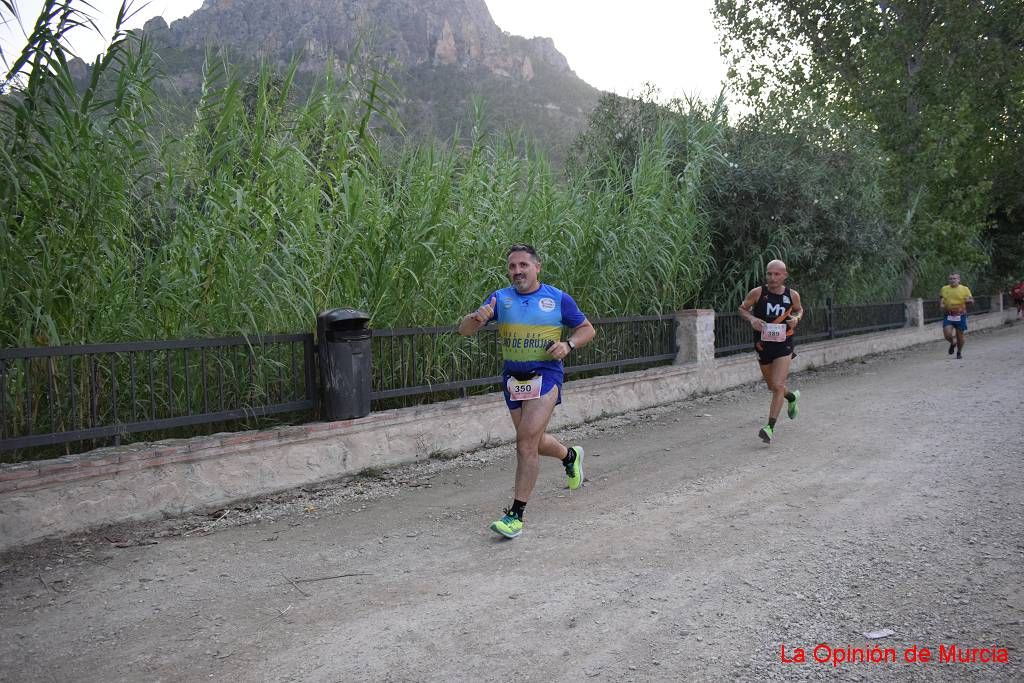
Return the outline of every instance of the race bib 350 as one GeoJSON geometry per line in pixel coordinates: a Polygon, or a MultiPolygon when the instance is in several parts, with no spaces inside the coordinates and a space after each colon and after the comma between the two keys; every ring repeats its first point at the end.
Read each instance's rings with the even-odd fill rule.
{"type": "Polygon", "coordinates": [[[506,385],[511,399],[517,401],[537,399],[541,396],[542,382],[542,376],[538,375],[528,380],[518,380],[513,377],[509,378],[506,385]]]}

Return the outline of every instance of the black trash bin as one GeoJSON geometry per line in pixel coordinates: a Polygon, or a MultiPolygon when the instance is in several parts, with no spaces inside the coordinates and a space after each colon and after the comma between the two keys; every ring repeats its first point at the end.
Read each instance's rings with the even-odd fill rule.
{"type": "Polygon", "coordinates": [[[370,413],[371,373],[371,331],[368,327],[369,316],[360,311],[351,309],[332,309],[321,312],[317,317],[317,335],[321,382],[323,392],[322,417],[327,421],[358,418],[370,413]]]}

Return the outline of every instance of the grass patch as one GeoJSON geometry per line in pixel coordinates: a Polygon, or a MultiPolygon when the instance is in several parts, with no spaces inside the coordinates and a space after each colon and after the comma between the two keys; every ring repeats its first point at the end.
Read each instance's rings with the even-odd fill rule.
{"type": "Polygon", "coordinates": [[[434,460],[449,461],[459,458],[461,454],[457,452],[439,451],[430,454],[429,458],[434,460]]]}
{"type": "Polygon", "coordinates": [[[362,470],[356,474],[356,478],[368,480],[384,480],[389,477],[389,473],[386,469],[375,467],[369,467],[362,470]]]}

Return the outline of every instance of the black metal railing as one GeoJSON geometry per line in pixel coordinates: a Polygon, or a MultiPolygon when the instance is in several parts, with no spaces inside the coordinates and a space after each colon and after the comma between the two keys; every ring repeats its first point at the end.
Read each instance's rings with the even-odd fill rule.
{"type": "Polygon", "coordinates": [[[604,371],[618,372],[626,368],[647,367],[674,362],[678,351],[676,341],[677,319],[673,316],[630,316],[600,319],[593,322],[597,334],[590,344],[573,352],[566,360],[565,371],[567,375],[591,375],[604,371]]]}
{"type": "Polygon", "coordinates": [[[296,334],[56,347],[0,349],[0,452],[81,441],[86,448],[111,442],[118,444],[124,435],[142,432],[158,432],[180,427],[248,419],[287,412],[315,410],[316,402],[315,356],[312,334],[296,334]]]}
{"type": "MultiPolygon", "coordinates": [[[[124,435],[145,433],[145,437],[167,438],[167,430],[223,423],[225,429],[253,428],[251,420],[276,415],[278,421],[302,422],[316,419],[319,390],[316,348],[311,334],[13,349],[0,349],[0,452],[77,443],[76,451],[119,442],[124,435]]],[[[371,401],[374,409],[438,400],[493,390],[500,383],[500,352],[495,325],[489,325],[472,338],[459,337],[455,326],[372,330],[371,401]]],[[[566,374],[581,377],[670,363],[677,357],[675,316],[631,316],[593,321],[599,333],[593,342],[568,356],[566,374]]],[[[797,341],[814,341],[902,327],[907,323],[904,303],[834,307],[829,300],[825,306],[805,306],[797,341]]],[[[734,312],[715,316],[715,356],[724,356],[749,349],[754,341],[750,325],[734,312]]],[[[942,319],[937,300],[924,301],[926,322],[942,319]]],[[[971,312],[982,313],[992,310],[992,296],[977,297],[971,312]]]]}
{"type": "Polygon", "coordinates": [[[829,304],[823,306],[805,305],[803,316],[800,322],[797,334],[798,343],[827,339],[835,337],[835,319],[834,312],[829,304]]]}
{"type": "Polygon", "coordinates": [[[725,314],[716,314],[714,322],[714,344],[716,357],[726,356],[748,350],[752,347],[754,336],[750,323],[745,320],[737,313],[729,313],[725,314]]]}
{"type": "Polygon", "coordinates": [[[974,304],[968,305],[968,314],[981,314],[991,312],[993,307],[992,295],[982,295],[974,297],[974,304]]]}
{"type": "MultiPolygon", "coordinates": [[[[473,337],[460,337],[456,326],[383,330],[373,330],[373,371],[371,400],[380,408],[390,400],[429,395],[439,397],[466,395],[471,391],[485,389],[489,391],[500,382],[501,354],[495,325],[490,324],[473,337]]],[[[676,355],[676,322],[674,317],[650,316],[630,316],[592,321],[598,333],[594,341],[571,354],[565,364],[566,375],[587,375],[672,362],[676,355]]]]}
{"type": "Polygon", "coordinates": [[[495,324],[490,324],[472,337],[466,338],[459,335],[456,326],[422,328],[372,329],[372,345],[373,349],[371,402],[433,393],[456,392],[465,396],[468,389],[495,384],[499,381],[500,366],[499,362],[500,352],[495,324]]]}
{"type": "MultiPolygon", "coordinates": [[[[798,330],[798,341],[807,342],[898,328],[906,325],[906,310],[903,303],[834,306],[828,300],[823,307],[805,306],[798,330]]],[[[715,315],[715,357],[730,355],[751,349],[756,338],[749,323],[742,319],[738,313],[715,315]]]]}
{"type": "Polygon", "coordinates": [[[925,299],[923,302],[923,318],[925,323],[930,323],[938,321],[943,318],[943,313],[939,299],[925,299]]]}
{"type": "Polygon", "coordinates": [[[893,303],[862,305],[846,305],[833,307],[831,313],[833,337],[840,337],[905,327],[907,323],[905,303],[893,303]]]}

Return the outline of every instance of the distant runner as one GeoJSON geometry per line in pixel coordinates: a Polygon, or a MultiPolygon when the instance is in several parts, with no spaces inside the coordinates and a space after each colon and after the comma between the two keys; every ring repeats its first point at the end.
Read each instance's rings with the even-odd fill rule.
{"type": "Polygon", "coordinates": [[[1024,319],[1024,281],[1020,281],[1011,289],[1011,296],[1017,309],[1017,317],[1020,319],[1024,319]]]}
{"type": "Polygon", "coordinates": [[[948,278],[949,284],[940,289],[940,301],[944,316],[942,322],[943,335],[949,344],[948,354],[953,354],[955,349],[957,359],[961,359],[965,341],[965,334],[967,330],[967,312],[966,305],[975,303],[971,290],[965,285],[961,285],[959,273],[951,273],[948,278]]]}
{"type": "Polygon", "coordinates": [[[751,290],[740,305],[739,314],[755,329],[755,342],[754,346],[763,378],[772,394],[767,424],[760,429],[758,436],[766,443],[772,442],[778,416],[786,402],[789,419],[797,418],[800,391],[789,392],[786,386],[791,360],[795,356],[793,334],[803,312],[799,293],[785,285],[788,272],[785,264],[780,260],[771,260],[766,267],[766,284],[751,290]]]}
{"type": "Polygon", "coordinates": [[[515,244],[506,253],[507,275],[513,286],[492,292],[479,308],[462,319],[457,331],[464,336],[475,335],[489,320],[496,319],[504,359],[502,385],[505,398],[516,431],[517,461],[514,501],[502,518],[492,523],[489,528],[507,538],[515,538],[523,531],[525,507],[540,472],[540,455],[557,458],[565,468],[568,488],[574,491],[582,485],[584,450],[578,446],[567,447],[545,432],[555,406],[560,403],[564,372],[562,361],[569,353],[591,341],[596,332],[571,296],[552,286],[540,283],[541,262],[533,246],[525,244],[515,244]],[[563,326],[571,330],[565,342],[561,341],[563,326]]]}

